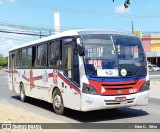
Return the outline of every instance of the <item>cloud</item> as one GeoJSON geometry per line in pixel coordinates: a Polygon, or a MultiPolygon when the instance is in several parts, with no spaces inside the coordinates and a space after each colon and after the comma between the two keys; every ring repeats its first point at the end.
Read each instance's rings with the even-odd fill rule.
{"type": "Polygon", "coordinates": [[[8,56],[8,50],[13,47],[17,45],[16,44],[15,45],[11,39],[1,38],[0,36],[0,54],[3,54],[4,56],[8,56]]]}
{"type": "Polygon", "coordinates": [[[0,0],[0,4],[2,4],[6,2],[16,2],[16,0],[0,0]]]}
{"type": "MultiPolygon", "coordinates": [[[[4,56],[8,56],[8,51],[9,49],[21,44],[32,41],[36,39],[37,39],[39,38],[34,36],[20,35],[22,34],[6,33],[0,32],[0,54],[3,54],[4,56]]],[[[8,31],[23,32],[29,32],[33,33],[35,31],[31,30],[27,30],[27,31],[24,29],[14,27],[8,26],[4,26],[0,25],[1,32],[2,31],[8,31]]]]}
{"type": "Polygon", "coordinates": [[[115,9],[115,13],[117,14],[120,14],[129,13],[129,8],[125,8],[123,4],[119,6],[118,5],[115,9]]]}

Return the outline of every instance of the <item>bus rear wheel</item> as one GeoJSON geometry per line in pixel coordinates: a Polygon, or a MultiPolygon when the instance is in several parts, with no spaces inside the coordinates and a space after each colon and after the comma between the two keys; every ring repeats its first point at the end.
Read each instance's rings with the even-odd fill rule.
{"type": "Polygon", "coordinates": [[[57,88],[56,88],[53,93],[52,99],[54,100],[52,100],[53,104],[53,108],[55,113],[60,115],[64,114],[65,110],[62,97],[60,90],[57,88]]]}
{"type": "Polygon", "coordinates": [[[22,102],[26,102],[27,100],[27,96],[25,95],[25,91],[23,83],[21,83],[20,86],[20,99],[22,102]]]}

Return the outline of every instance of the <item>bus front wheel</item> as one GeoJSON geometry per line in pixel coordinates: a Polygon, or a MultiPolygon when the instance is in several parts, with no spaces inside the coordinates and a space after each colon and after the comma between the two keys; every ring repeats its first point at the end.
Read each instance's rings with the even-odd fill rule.
{"type": "Polygon", "coordinates": [[[21,83],[20,86],[20,99],[22,102],[26,102],[27,100],[27,96],[25,95],[25,91],[23,83],[21,83]]]}
{"type": "Polygon", "coordinates": [[[52,100],[53,104],[53,108],[55,113],[60,115],[64,114],[65,109],[64,106],[62,96],[60,90],[57,88],[56,88],[53,93],[52,99],[54,100],[52,100]]]}

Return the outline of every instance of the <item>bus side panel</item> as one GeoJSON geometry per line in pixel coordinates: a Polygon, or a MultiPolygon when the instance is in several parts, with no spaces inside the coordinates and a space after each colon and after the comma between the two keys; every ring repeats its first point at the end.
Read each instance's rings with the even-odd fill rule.
{"type": "Polygon", "coordinates": [[[76,110],[80,110],[80,88],[78,87],[67,78],[65,76],[62,71],[60,72],[58,72],[58,86],[61,92],[63,100],[64,106],[68,108],[76,110]]]}
{"type": "MultiPolygon", "coordinates": [[[[25,69],[24,71],[23,69],[22,76],[22,82],[24,83],[25,89],[25,93],[27,96],[39,99],[46,101],[48,101],[48,93],[47,93],[49,85],[48,82],[44,82],[44,78],[43,80],[44,74],[43,76],[44,72],[45,69],[25,69]]],[[[46,72],[47,74],[47,69],[46,72]]],[[[46,77],[47,79],[47,76],[46,77]]]]}
{"type": "Polygon", "coordinates": [[[12,74],[9,70],[8,72],[8,82],[9,88],[12,92],[13,90],[12,77],[12,74]]]}
{"type": "Polygon", "coordinates": [[[20,70],[16,69],[15,68],[14,78],[15,76],[14,89],[16,93],[20,93],[20,83],[21,77],[19,76],[20,70]]]}
{"type": "Polygon", "coordinates": [[[22,76],[22,73],[23,69],[15,69],[14,72],[11,73],[15,75],[14,76],[15,81],[13,82],[14,84],[14,90],[16,93],[20,93],[20,83],[23,82],[22,78],[21,74],[22,76]]]}

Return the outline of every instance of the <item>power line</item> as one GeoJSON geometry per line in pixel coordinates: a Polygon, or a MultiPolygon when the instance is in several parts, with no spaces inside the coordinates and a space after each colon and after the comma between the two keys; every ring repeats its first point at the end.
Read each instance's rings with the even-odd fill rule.
{"type": "MultiPolygon", "coordinates": [[[[35,30],[30,30],[20,29],[16,28],[18,29],[9,29],[9,27],[7,28],[0,28],[1,31],[5,31],[14,32],[26,33],[30,34],[28,33],[35,34],[40,34],[40,32],[44,34],[45,33],[47,32],[35,30]]],[[[10,27],[13,28],[15,27],[10,27]]],[[[50,35],[50,34],[49,33],[49,35],[50,35]]]]}
{"type": "MultiPolygon", "coordinates": [[[[12,38],[12,37],[0,36],[0,38],[5,39],[15,40],[16,41],[26,42],[28,41],[23,39],[22,41],[22,39],[12,38]]],[[[0,35],[1,35],[1,34],[0,33],[0,35]]],[[[4,43],[4,45],[5,45],[5,44],[4,43]]]]}
{"type": "Polygon", "coordinates": [[[20,32],[9,31],[5,31],[0,29],[0,32],[5,33],[11,33],[16,34],[25,35],[38,36],[47,36],[49,35],[39,34],[28,33],[20,32]]]}
{"type": "Polygon", "coordinates": [[[27,30],[25,29],[30,30],[42,30],[40,31],[44,30],[42,31],[54,30],[51,28],[47,28],[43,27],[45,28],[39,26],[39,27],[34,24],[33,26],[29,26],[29,24],[24,23],[26,24],[22,25],[17,23],[13,24],[14,23],[1,22],[0,20],[0,25],[3,26],[11,27],[23,29],[27,30]]]}
{"type": "MultiPolygon", "coordinates": [[[[45,27],[46,26],[42,27],[41,25],[41,27],[36,24],[32,24],[34,25],[32,26],[26,23],[24,25],[17,23],[16,23],[12,24],[14,23],[2,22],[2,20],[0,20],[0,25],[3,26],[17,28],[24,30],[30,30],[28,31],[32,30],[36,30],[45,32],[49,32],[47,31],[54,33],[54,29],[53,28],[45,27]]],[[[65,26],[61,27],[61,29],[62,31],[70,29],[83,29],[79,27],[80,28],[74,27],[66,27],[65,26]]]]}

